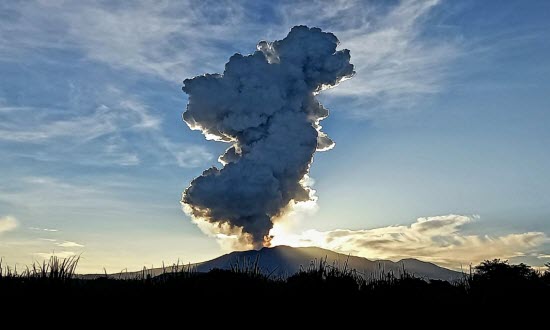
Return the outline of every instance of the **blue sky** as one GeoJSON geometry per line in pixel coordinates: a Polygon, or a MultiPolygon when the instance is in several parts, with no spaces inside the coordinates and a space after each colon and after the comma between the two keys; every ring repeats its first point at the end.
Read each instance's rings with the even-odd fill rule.
{"type": "Polygon", "coordinates": [[[228,145],[206,140],[199,132],[190,130],[180,118],[188,100],[181,90],[182,80],[199,74],[221,72],[231,54],[254,52],[257,41],[282,39],[293,25],[304,24],[332,32],[341,40],[341,47],[350,49],[357,76],[318,96],[332,115],[322,122],[323,129],[337,144],[333,150],[316,154],[311,173],[318,199],[316,204],[296,209],[280,231],[280,244],[304,245],[310,243],[371,258],[417,257],[454,268],[486,258],[500,257],[540,266],[550,260],[550,155],[546,152],[550,139],[550,40],[549,3],[544,1],[371,1],[238,1],[234,2],[154,1],[117,2],[14,1],[0,4],[0,255],[10,264],[26,264],[54,253],[61,256],[83,254],[79,271],[116,271],[180,260],[187,262],[200,261],[226,252],[215,239],[202,233],[181,210],[180,196],[191,180],[213,164],[228,145]]]}

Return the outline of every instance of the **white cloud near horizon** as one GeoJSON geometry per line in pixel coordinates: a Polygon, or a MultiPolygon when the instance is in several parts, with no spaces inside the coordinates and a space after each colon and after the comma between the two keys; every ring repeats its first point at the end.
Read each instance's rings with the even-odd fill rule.
{"type": "Polygon", "coordinates": [[[543,244],[549,241],[549,237],[543,232],[534,232],[516,233],[498,236],[493,236],[477,234],[464,234],[462,227],[476,220],[479,216],[449,215],[419,218],[413,223],[409,225],[400,225],[362,230],[353,230],[339,229],[327,231],[308,230],[300,234],[286,233],[280,226],[271,232],[276,235],[271,242],[275,245],[308,246],[316,246],[336,251],[373,259],[389,259],[394,261],[407,258],[415,258],[455,269],[477,264],[484,260],[497,258],[504,259],[523,256],[533,252],[543,244]]]}
{"type": "Polygon", "coordinates": [[[16,218],[12,216],[6,215],[8,216],[4,216],[0,217],[0,234],[16,229],[18,226],[18,222],[16,218]]]}
{"type": "Polygon", "coordinates": [[[56,243],[57,246],[67,248],[81,248],[85,246],[83,245],[75,242],[69,241],[65,241],[61,243],[56,243]]]}
{"type": "Polygon", "coordinates": [[[53,232],[57,232],[60,230],[56,229],[45,228],[33,227],[29,227],[29,229],[34,230],[40,231],[53,232]]]}
{"type": "Polygon", "coordinates": [[[49,242],[57,242],[57,239],[45,238],[39,238],[39,240],[49,242]]]}
{"type": "Polygon", "coordinates": [[[63,259],[75,256],[76,254],[75,252],[71,251],[52,251],[54,252],[49,252],[43,253],[45,252],[38,252],[33,254],[44,259],[48,259],[51,257],[57,257],[63,259]]]}

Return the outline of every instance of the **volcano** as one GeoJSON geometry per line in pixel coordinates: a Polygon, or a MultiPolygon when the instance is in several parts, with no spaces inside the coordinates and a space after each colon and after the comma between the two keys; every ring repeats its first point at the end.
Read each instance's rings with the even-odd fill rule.
{"type": "MultiPolygon", "coordinates": [[[[246,265],[255,265],[264,273],[279,277],[286,277],[309,267],[317,267],[321,261],[330,266],[354,270],[366,277],[377,277],[381,274],[392,273],[397,276],[406,272],[420,278],[451,281],[462,278],[462,273],[441,267],[435,264],[414,259],[403,259],[396,262],[388,260],[370,260],[366,258],[348,255],[316,247],[301,247],[278,246],[270,248],[263,248],[259,250],[238,251],[223,255],[217,258],[207,261],[179,267],[191,267],[198,272],[207,272],[213,269],[229,269],[237,267],[246,267],[246,265]]],[[[171,271],[170,267],[165,268],[156,268],[145,270],[146,275],[157,276],[166,271],[171,271]]],[[[143,271],[118,274],[111,274],[116,278],[130,278],[140,276],[143,271]]],[[[105,275],[93,274],[81,276],[88,279],[100,277],[105,275]]]]}

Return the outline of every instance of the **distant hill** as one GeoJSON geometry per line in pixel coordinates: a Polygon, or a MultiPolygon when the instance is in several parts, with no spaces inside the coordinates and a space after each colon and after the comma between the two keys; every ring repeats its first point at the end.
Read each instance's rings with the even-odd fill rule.
{"type": "MultiPolygon", "coordinates": [[[[386,260],[373,261],[362,257],[350,256],[332,251],[315,247],[302,247],[298,248],[286,246],[278,246],[271,248],[264,248],[256,250],[233,252],[205,262],[180,267],[192,267],[199,272],[207,272],[213,269],[229,269],[233,266],[254,263],[257,259],[259,267],[266,273],[278,276],[286,276],[291,275],[299,271],[301,267],[307,268],[311,264],[326,259],[328,264],[343,267],[347,264],[347,269],[354,269],[367,277],[376,276],[381,273],[392,272],[397,275],[402,274],[403,270],[420,278],[446,280],[451,281],[462,277],[461,273],[438,266],[432,263],[424,262],[414,259],[404,259],[397,262],[386,260]]],[[[115,277],[127,278],[139,276],[143,274],[154,276],[160,275],[165,271],[161,268],[155,268],[142,272],[133,272],[111,275],[115,277]]],[[[81,278],[93,279],[105,275],[99,274],[81,275],[81,278]]],[[[166,271],[171,271],[169,266],[166,271]]]]}

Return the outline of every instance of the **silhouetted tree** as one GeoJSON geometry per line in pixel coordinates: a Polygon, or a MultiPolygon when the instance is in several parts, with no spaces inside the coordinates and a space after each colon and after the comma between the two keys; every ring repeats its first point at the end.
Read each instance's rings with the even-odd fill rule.
{"type": "Polygon", "coordinates": [[[469,282],[472,296],[477,301],[484,302],[488,302],[502,306],[512,304],[521,301],[525,304],[533,304],[543,298],[544,292],[548,287],[542,280],[538,273],[529,266],[522,263],[517,265],[511,265],[505,260],[495,259],[485,261],[474,268],[474,273],[469,282]]]}
{"type": "Polygon", "coordinates": [[[517,265],[509,265],[507,260],[495,259],[491,261],[487,260],[475,267],[475,277],[484,280],[489,280],[497,282],[506,282],[511,283],[517,281],[531,280],[537,278],[537,273],[528,265],[521,263],[517,265]]]}

